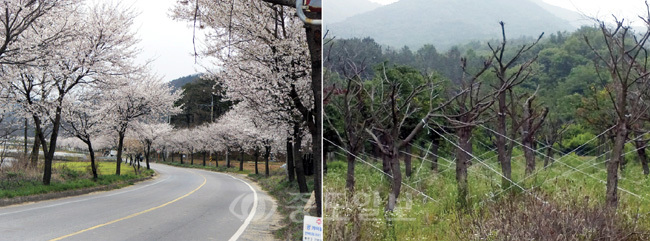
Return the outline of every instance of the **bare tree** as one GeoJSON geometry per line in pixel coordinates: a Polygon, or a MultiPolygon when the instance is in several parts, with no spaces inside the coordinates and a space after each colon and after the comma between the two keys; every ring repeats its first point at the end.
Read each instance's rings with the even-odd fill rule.
{"type": "MultiPolygon", "coordinates": [[[[638,85],[650,72],[646,72],[647,66],[647,51],[645,46],[650,35],[650,29],[641,35],[635,34],[623,19],[620,20],[614,16],[614,24],[610,29],[603,20],[593,19],[598,23],[606,48],[604,52],[594,46],[589,38],[585,35],[584,39],[596,56],[594,63],[600,81],[603,85],[614,108],[616,123],[613,128],[614,140],[611,159],[607,162],[607,183],[606,198],[608,207],[614,209],[618,206],[618,169],[624,158],[622,152],[631,126],[638,121],[642,113],[632,113],[628,102],[631,90],[635,88],[648,89],[647,85],[638,85]]],[[[648,15],[644,17],[640,17],[646,25],[650,27],[650,9],[646,0],[646,8],[648,15]]]]}
{"type": "Polygon", "coordinates": [[[423,76],[403,67],[397,67],[393,69],[387,69],[384,65],[381,70],[382,74],[376,87],[380,89],[377,93],[369,95],[370,112],[372,117],[372,124],[366,131],[378,145],[383,156],[388,160],[392,177],[391,188],[386,207],[387,212],[394,210],[396,201],[400,194],[402,179],[399,160],[399,154],[402,149],[411,142],[423,127],[426,122],[441,108],[450,102],[449,101],[435,106],[436,90],[436,84],[431,76],[423,76]],[[405,123],[409,118],[421,119],[415,127],[409,131],[403,130],[405,123]],[[424,105],[422,101],[418,102],[414,101],[416,97],[428,100],[428,105],[424,105]],[[416,116],[422,110],[429,110],[422,116],[416,116]],[[402,139],[400,135],[402,131],[409,133],[402,139]]]}
{"type": "MultiPolygon", "coordinates": [[[[496,129],[497,137],[496,135],[497,156],[498,160],[501,165],[503,175],[502,182],[503,189],[509,188],[511,176],[511,154],[513,146],[512,141],[507,141],[508,134],[506,125],[508,112],[514,112],[508,110],[507,93],[510,92],[512,97],[512,89],[527,79],[531,75],[532,71],[531,64],[536,61],[537,56],[531,58],[520,64],[522,56],[533,48],[539,41],[542,37],[543,33],[538,37],[536,41],[529,45],[523,45],[510,57],[505,54],[507,45],[504,22],[500,22],[502,33],[502,39],[500,43],[496,48],[488,44],[494,58],[493,65],[493,70],[499,82],[492,87],[497,90],[496,129]]],[[[511,130],[511,140],[515,139],[517,125],[513,122],[513,130],[511,130]]],[[[511,99],[510,105],[514,106],[513,102],[516,101],[511,99]]]]}
{"type": "Polygon", "coordinates": [[[532,174],[536,167],[534,149],[535,151],[535,135],[543,123],[548,113],[548,108],[542,108],[541,113],[539,108],[535,108],[533,105],[537,92],[536,90],[531,96],[527,98],[523,105],[522,132],[522,142],[524,154],[526,161],[526,167],[525,172],[527,175],[532,174]]]}
{"type": "Polygon", "coordinates": [[[479,79],[491,65],[492,58],[487,59],[479,70],[474,74],[468,74],[467,69],[467,62],[465,58],[461,59],[463,73],[461,79],[456,81],[457,88],[451,91],[450,96],[456,96],[449,106],[445,108],[442,116],[447,120],[450,129],[453,129],[458,138],[458,144],[456,150],[456,176],[458,191],[458,202],[462,208],[467,206],[468,185],[467,178],[467,169],[472,158],[472,146],[471,139],[472,131],[476,126],[486,122],[490,118],[483,118],[482,114],[486,111],[493,105],[495,93],[485,93],[481,91],[482,83],[479,79]]]}

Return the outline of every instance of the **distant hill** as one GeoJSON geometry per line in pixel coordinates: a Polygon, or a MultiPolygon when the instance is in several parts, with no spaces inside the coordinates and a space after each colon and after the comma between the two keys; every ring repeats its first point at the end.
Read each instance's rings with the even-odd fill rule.
{"type": "Polygon", "coordinates": [[[201,76],[203,74],[199,73],[196,73],[198,74],[194,74],[190,75],[175,79],[169,82],[170,84],[173,88],[175,90],[181,89],[184,85],[188,83],[197,81],[201,76]]]}
{"type": "Polygon", "coordinates": [[[349,17],[366,12],[373,10],[381,6],[380,4],[368,1],[369,0],[329,0],[324,2],[324,9],[336,9],[336,11],[330,11],[328,10],[323,12],[323,16],[326,24],[329,24],[343,21],[344,20],[349,17]]]}
{"type": "MultiPolygon", "coordinates": [[[[501,31],[498,22],[503,20],[506,24],[506,33],[509,38],[518,38],[522,36],[532,36],[536,37],[542,32],[548,34],[560,31],[571,31],[578,27],[566,20],[548,11],[559,8],[549,5],[543,7],[537,4],[538,0],[401,0],[398,2],[383,6],[368,12],[350,17],[341,22],[328,25],[330,36],[346,38],[359,37],[371,37],[381,44],[385,44],[395,47],[408,46],[414,50],[426,44],[432,44],[439,49],[446,49],[454,45],[466,43],[470,41],[492,39],[500,37],[501,31]]],[[[334,12],[339,9],[329,8],[334,12]]],[[[565,10],[562,14],[570,15],[565,10]]]]}

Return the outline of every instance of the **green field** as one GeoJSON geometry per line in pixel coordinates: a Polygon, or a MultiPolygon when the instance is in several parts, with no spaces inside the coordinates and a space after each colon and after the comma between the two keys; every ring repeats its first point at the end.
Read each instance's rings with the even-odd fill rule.
{"type": "MultiPolygon", "coordinates": [[[[590,240],[612,234],[621,236],[611,236],[605,240],[625,239],[632,240],[643,240],[648,238],[650,227],[650,180],[643,175],[640,164],[631,158],[619,182],[619,186],[635,195],[619,190],[620,204],[616,215],[611,215],[604,210],[605,184],[598,180],[606,180],[604,160],[572,154],[562,158],[544,170],[538,157],[537,173],[523,181],[525,165],[523,157],[517,157],[520,152],[515,149],[512,165],[513,180],[527,191],[516,187],[507,192],[502,192],[500,175],[484,166],[489,165],[493,170],[501,171],[495,158],[489,159],[494,153],[487,153],[481,159],[486,160],[485,165],[475,161],[469,169],[469,183],[470,209],[458,209],[455,175],[455,165],[440,159],[440,173],[432,173],[429,162],[422,163],[418,160],[413,159],[413,175],[409,178],[404,176],[402,191],[398,200],[398,206],[393,213],[385,214],[384,209],[389,189],[389,178],[376,169],[357,160],[355,172],[356,183],[354,196],[347,194],[345,188],[347,165],[342,156],[337,155],[338,160],[328,162],[328,170],[324,179],[325,207],[326,220],[325,227],[325,240],[351,240],[357,237],[363,240],[499,240],[508,239],[517,240],[517,232],[548,232],[551,237],[558,237],[557,233],[550,235],[554,231],[565,232],[564,237],[569,240],[576,239],[590,240]],[[583,173],[572,171],[570,167],[579,167],[583,173]]],[[[381,161],[369,161],[381,170],[381,161]]]]}
{"type": "Polygon", "coordinates": [[[53,192],[69,190],[113,184],[117,184],[121,186],[130,184],[131,180],[137,179],[142,177],[151,176],[154,172],[141,166],[141,174],[136,175],[132,167],[122,163],[120,176],[114,175],[116,166],[114,162],[98,162],[98,180],[92,180],[92,173],[90,167],[90,162],[55,162],[53,165],[53,177],[50,185],[43,185],[41,180],[42,176],[42,170],[16,169],[4,170],[0,175],[0,198],[8,198],[53,192]]]}

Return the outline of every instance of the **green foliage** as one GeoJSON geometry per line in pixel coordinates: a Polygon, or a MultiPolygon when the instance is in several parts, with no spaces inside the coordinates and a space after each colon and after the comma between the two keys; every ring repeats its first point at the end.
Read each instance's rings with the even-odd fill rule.
{"type": "MultiPolygon", "coordinates": [[[[526,208],[538,202],[537,197],[549,203],[543,209],[554,209],[557,215],[568,217],[575,214],[589,219],[604,214],[599,212],[604,204],[604,184],[598,180],[605,180],[606,172],[603,160],[573,154],[558,159],[565,165],[556,162],[546,169],[538,162],[538,173],[525,180],[523,157],[515,157],[512,164],[513,178],[520,185],[533,191],[527,193],[517,189],[513,197],[500,192],[500,176],[476,161],[468,170],[471,209],[459,211],[456,205],[455,165],[441,159],[441,173],[431,173],[428,162],[423,163],[418,159],[413,159],[414,172],[412,177],[404,180],[405,184],[411,186],[436,200],[432,201],[404,185],[395,212],[389,216],[395,219],[391,224],[384,215],[384,207],[389,189],[387,177],[368,165],[358,162],[355,169],[355,193],[351,198],[345,188],[347,163],[339,160],[328,161],[328,171],[324,178],[324,208],[325,218],[332,221],[325,223],[325,240],[346,240],[355,232],[364,240],[475,240],[479,237],[492,237],[496,240],[502,240],[507,229],[497,221],[502,218],[535,216],[542,226],[552,224],[561,227],[577,227],[561,231],[575,236],[596,237],[592,230],[580,228],[591,224],[587,222],[571,222],[572,218],[556,219],[526,208]],[[581,169],[584,174],[575,171],[567,166],[581,169]],[[356,216],[359,220],[353,221],[356,216]]],[[[644,200],[621,192],[621,205],[615,217],[616,222],[605,224],[614,231],[634,232],[647,235],[650,224],[650,200],[647,195],[650,191],[650,179],[644,178],[639,162],[630,162],[620,181],[620,187],[643,196],[644,200]]],[[[482,158],[492,169],[499,170],[496,159],[482,158]]],[[[381,169],[381,163],[367,159],[376,167],[381,169]]],[[[515,149],[512,156],[516,156],[522,151],[515,149]]],[[[512,225],[524,225],[513,219],[512,225]]],[[[533,229],[516,231],[527,233],[533,229]]]]}
{"type": "Polygon", "coordinates": [[[233,104],[230,100],[225,100],[225,91],[221,86],[217,85],[215,80],[213,79],[204,78],[199,75],[192,79],[188,82],[182,85],[183,95],[175,104],[175,106],[182,106],[183,113],[171,117],[171,124],[177,127],[183,127],[197,126],[203,123],[210,122],[212,113],[214,119],[216,119],[230,109],[233,104]],[[212,105],[212,101],[214,101],[214,109],[211,113],[212,105]]]}
{"type": "MultiPolygon", "coordinates": [[[[53,172],[58,178],[53,179],[52,185],[43,185],[38,175],[28,175],[24,172],[10,172],[1,174],[5,177],[0,178],[0,198],[8,198],[63,191],[104,185],[117,184],[117,187],[132,183],[132,180],[153,175],[153,170],[145,170],[139,175],[135,175],[132,170],[123,172],[125,173],[119,176],[115,175],[100,175],[97,180],[92,180],[92,176],[86,168],[90,162],[60,162],[55,164],[53,172]]],[[[100,170],[105,173],[114,173],[115,165],[107,165],[98,170],[100,170]]],[[[122,170],[130,170],[129,166],[123,163],[122,170]]]]}

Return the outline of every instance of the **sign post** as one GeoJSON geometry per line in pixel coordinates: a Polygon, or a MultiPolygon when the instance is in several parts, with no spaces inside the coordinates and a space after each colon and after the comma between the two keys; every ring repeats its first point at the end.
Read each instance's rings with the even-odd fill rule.
{"type": "Polygon", "coordinates": [[[308,216],[306,215],[304,216],[303,231],[303,241],[322,241],[323,239],[323,219],[319,217],[308,216]]]}

